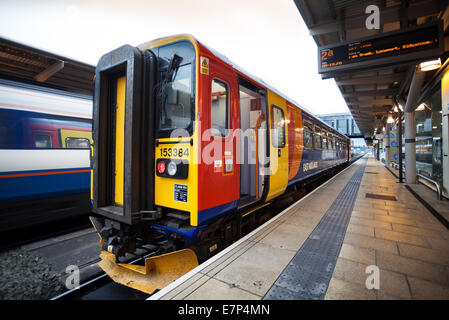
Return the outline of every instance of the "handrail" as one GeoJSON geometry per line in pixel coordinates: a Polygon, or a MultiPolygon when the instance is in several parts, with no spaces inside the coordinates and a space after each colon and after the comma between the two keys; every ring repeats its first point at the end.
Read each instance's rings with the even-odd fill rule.
{"type": "Polygon", "coordinates": [[[258,142],[259,144],[258,137],[258,127],[260,122],[265,120],[265,114],[263,114],[261,113],[258,117],[256,121],[255,129],[256,147],[256,200],[259,199],[259,192],[258,188],[259,182],[259,169],[258,156],[259,158],[258,149],[258,142]]]}
{"type": "Polygon", "coordinates": [[[437,197],[438,200],[442,200],[441,190],[440,186],[438,182],[430,178],[419,173],[418,172],[417,176],[435,185],[436,189],[437,197]]]}
{"type": "MultiPolygon", "coordinates": [[[[438,200],[442,200],[441,186],[440,185],[438,182],[420,173],[420,171],[418,171],[417,177],[425,180],[430,183],[434,184],[436,188],[437,198],[438,200]]],[[[399,165],[397,162],[393,161],[391,163],[394,169],[398,170],[399,169],[399,165]]],[[[403,172],[405,172],[405,166],[403,166],[403,172]]],[[[419,179],[418,180],[419,182],[419,179]]]]}

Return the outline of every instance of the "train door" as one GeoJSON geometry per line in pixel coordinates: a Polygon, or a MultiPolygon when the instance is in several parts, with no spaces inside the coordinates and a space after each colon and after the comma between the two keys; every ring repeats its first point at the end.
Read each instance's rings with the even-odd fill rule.
{"type": "Polygon", "coordinates": [[[238,127],[238,101],[237,78],[232,69],[210,58],[209,65],[209,75],[203,83],[203,96],[205,101],[201,112],[204,116],[201,125],[204,129],[201,140],[202,145],[200,150],[202,150],[201,162],[203,163],[199,180],[199,205],[198,224],[208,219],[218,216],[234,208],[238,202],[239,175],[237,163],[238,151],[237,152],[238,140],[233,131],[238,127]]]}
{"type": "Polygon", "coordinates": [[[266,171],[269,165],[269,159],[266,146],[268,133],[267,126],[267,112],[265,96],[265,91],[243,79],[239,79],[239,86],[240,131],[240,193],[239,208],[260,200],[263,196],[267,182],[268,184],[266,171]]]}
{"type": "Polygon", "coordinates": [[[289,158],[288,139],[286,125],[290,120],[286,118],[287,116],[287,101],[276,93],[268,91],[268,95],[270,132],[270,183],[267,201],[284,193],[288,183],[288,167],[289,158]]]}

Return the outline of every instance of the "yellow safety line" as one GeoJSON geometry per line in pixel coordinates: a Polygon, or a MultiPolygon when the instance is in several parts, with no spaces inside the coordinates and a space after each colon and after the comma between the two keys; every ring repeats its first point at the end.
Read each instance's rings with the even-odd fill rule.
{"type": "Polygon", "coordinates": [[[270,204],[272,202],[267,202],[269,203],[266,203],[248,212],[243,215],[242,214],[242,218],[250,214],[250,213],[254,213],[253,212],[258,210],[270,204]]]}

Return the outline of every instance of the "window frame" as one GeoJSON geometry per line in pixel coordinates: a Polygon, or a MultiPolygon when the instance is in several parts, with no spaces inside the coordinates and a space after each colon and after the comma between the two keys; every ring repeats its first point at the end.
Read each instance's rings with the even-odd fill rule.
{"type": "Polygon", "coordinates": [[[229,84],[225,81],[219,78],[213,77],[210,82],[211,86],[210,95],[210,99],[209,126],[211,130],[211,134],[215,137],[220,137],[225,138],[229,136],[230,122],[230,111],[229,113],[230,105],[230,88],[229,84]],[[216,81],[222,84],[226,87],[226,120],[225,129],[225,133],[223,136],[220,132],[220,135],[215,134],[212,130],[212,85],[213,81],[216,81]]]}
{"type": "Polygon", "coordinates": [[[89,138],[83,137],[65,137],[65,143],[66,149],[78,149],[85,150],[90,149],[90,145],[91,145],[89,138]],[[86,140],[88,142],[89,146],[84,148],[80,148],[68,147],[68,139],[77,139],[86,140]]]}
{"type": "Polygon", "coordinates": [[[328,132],[323,129],[322,128],[322,132],[321,139],[322,141],[321,145],[322,145],[322,149],[329,149],[328,142],[328,132]],[[324,144],[325,146],[324,148],[323,146],[324,144]]]}
{"type": "Polygon", "coordinates": [[[52,136],[50,134],[40,133],[35,133],[34,135],[33,133],[34,149],[53,149],[52,136]],[[50,145],[49,147],[45,147],[39,148],[41,147],[36,147],[36,137],[38,136],[44,136],[49,137],[50,145]]]}
{"type": "Polygon", "coordinates": [[[309,135],[310,134],[311,139],[311,143],[310,146],[303,143],[303,145],[305,148],[309,148],[313,149],[314,147],[314,141],[313,134],[314,136],[313,129],[313,124],[308,121],[304,120],[303,123],[303,133],[305,139],[305,135],[306,131],[309,135]]]}
{"type": "Polygon", "coordinates": [[[322,145],[321,136],[322,130],[320,126],[315,125],[314,128],[314,135],[313,133],[314,139],[314,148],[317,149],[322,149],[322,145]],[[319,142],[319,148],[316,143],[318,140],[319,142]],[[317,136],[318,138],[318,139],[316,138],[317,136]]]}
{"type": "Polygon", "coordinates": [[[282,145],[278,145],[277,143],[278,141],[278,137],[273,134],[272,135],[272,140],[271,138],[272,146],[275,148],[285,148],[286,144],[285,125],[285,115],[284,110],[280,107],[274,104],[272,104],[271,107],[271,125],[272,133],[274,129],[275,131],[274,114],[274,110],[275,108],[281,111],[283,122],[282,128],[283,132],[283,140],[282,145]],[[276,143],[274,143],[275,140],[273,139],[276,139],[276,143]]]}

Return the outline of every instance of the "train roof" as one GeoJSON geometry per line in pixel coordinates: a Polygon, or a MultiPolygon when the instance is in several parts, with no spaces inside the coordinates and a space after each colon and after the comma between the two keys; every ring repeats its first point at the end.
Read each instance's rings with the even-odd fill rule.
{"type": "Polygon", "coordinates": [[[217,51],[208,45],[198,40],[192,36],[196,41],[205,47],[210,51],[216,56],[228,64],[241,73],[254,80],[258,82],[264,86],[271,91],[282,97],[289,102],[307,113],[312,117],[323,124],[329,129],[332,130],[341,135],[345,136],[331,127],[326,123],[305,107],[289,97],[280,91],[269,84],[259,77],[255,76],[240,66],[235,63],[226,56],[217,51]]]}
{"type": "Polygon", "coordinates": [[[220,59],[245,76],[257,82],[266,88],[280,96],[294,105],[307,113],[317,121],[324,125],[328,130],[334,133],[342,136],[347,137],[330,126],[322,120],[316,116],[310,111],[306,108],[284,94],[272,86],[267,83],[259,77],[255,76],[238,65],[231,60],[226,56],[222,54],[203,42],[199,40],[191,34],[180,34],[159,38],[142,44],[137,47],[147,46],[160,41],[172,38],[176,38],[183,37],[189,38],[194,41],[203,46],[218,58],[220,59]]]}
{"type": "Polygon", "coordinates": [[[29,85],[17,82],[8,81],[2,79],[0,82],[0,109],[6,109],[48,114],[85,119],[92,119],[92,99],[88,99],[87,96],[81,96],[68,94],[64,91],[51,90],[47,88],[29,85]]]}

